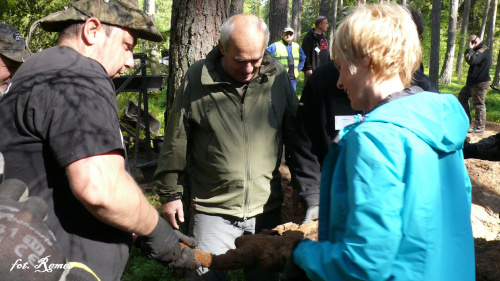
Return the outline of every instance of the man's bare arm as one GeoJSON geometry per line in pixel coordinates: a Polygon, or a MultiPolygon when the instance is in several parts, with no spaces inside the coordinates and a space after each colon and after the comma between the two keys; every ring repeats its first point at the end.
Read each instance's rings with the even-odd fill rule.
{"type": "Polygon", "coordinates": [[[149,203],[132,177],[124,170],[124,157],[117,151],[112,151],[107,153],[81,159],[71,163],[66,168],[72,191],[76,198],[97,218],[105,223],[128,232],[135,233],[139,235],[146,235],[152,232],[158,221],[158,214],[154,207],[149,203]]]}

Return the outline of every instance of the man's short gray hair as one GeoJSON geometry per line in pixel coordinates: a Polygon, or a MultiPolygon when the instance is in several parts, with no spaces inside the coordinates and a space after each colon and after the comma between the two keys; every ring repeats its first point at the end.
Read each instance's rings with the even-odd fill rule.
{"type": "MultiPolygon", "coordinates": [[[[236,26],[234,19],[235,16],[232,16],[224,22],[220,28],[220,42],[224,50],[227,50],[228,41],[230,37],[236,26]]],[[[270,35],[268,28],[264,21],[262,21],[259,17],[259,23],[256,27],[262,31],[265,35],[265,46],[267,46],[269,41],[270,35]]]]}

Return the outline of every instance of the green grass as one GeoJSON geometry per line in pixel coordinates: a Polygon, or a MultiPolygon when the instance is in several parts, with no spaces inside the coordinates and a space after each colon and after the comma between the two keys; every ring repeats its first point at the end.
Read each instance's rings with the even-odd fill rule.
{"type": "MultiPolygon", "coordinates": [[[[485,101],[486,107],[486,120],[488,121],[500,123],[500,92],[494,90],[489,87],[486,97],[485,101]]],[[[463,77],[460,79],[455,76],[452,77],[451,83],[447,85],[443,84],[440,84],[439,87],[441,93],[449,93],[453,94],[458,97],[458,94],[466,82],[466,77],[467,73],[465,70],[463,77]]],[[[474,119],[475,111],[472,105],[472,101],[470,101],[470,105],[471,115],[474,119]]],[[[494,78],[494,71],[496,66],[492,66],[490,73],[490,77],[494,78]]]]}

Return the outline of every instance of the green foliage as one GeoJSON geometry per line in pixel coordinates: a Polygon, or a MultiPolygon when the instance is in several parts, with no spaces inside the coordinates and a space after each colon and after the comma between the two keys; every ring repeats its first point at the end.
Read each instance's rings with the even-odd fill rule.
{"type": "MultiPolygon", "coordinates": [[[[494,90],[490,88],[487,93],[485,100],[486,108],[486,120],[493,122],[500,122],[500,92],[494,90]]],[[[464,69],[464,77],[460,79],[456,76],[452,76],[451,83],[447,85],[443,84],[440,84],[439,87],[441,93],[450,93],[458,97],[458,94],[466,82],[467,69],[464,69]]],[[[470,100],[470,105],[471,115],[473,116],[475,115],[475,111],[472,105],[472,103],[470,100]]],[[[490,76],[493,76],[494,65],[490,71],[490,76]]]]}
{"type": "MultiPolygon", "coordinates": [[[[42,18],[54,12],[61,10],[66,6],[70,6],[71,0],[46,0],[42,1],[34,0],[4,0],[0,6],[0,21],[10,24],[16,27],[25,38],[27,37],[31,24],[37,20],[42,18]]],[[[57,34],[43,31],[39,26],[33,33],[30,45],[30,50],[33,52],[37,52],[43,49],[54,46],[56,44],[57,34]]]]}
{"type": "Polygon", "coordinates": [[[124,272],[121,279],[123,281],[147,281],[156,280],[160,281],[179,280],[184,280],[176,274],[174,270],[171,269],[167,266],[165,266],[158,262],[143,257],[139,249],[133,247],[131,251],[129,259],[124,272]]]}

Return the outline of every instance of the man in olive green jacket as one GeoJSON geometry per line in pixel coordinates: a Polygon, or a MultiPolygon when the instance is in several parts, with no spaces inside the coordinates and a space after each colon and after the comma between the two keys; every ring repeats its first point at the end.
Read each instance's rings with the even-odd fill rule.
{"type": "MultiPolygon", "coordinates": [[[[236,15],[226,21],[221,27],[221,37],[218,45],[207,56],[205,60],[198,61],[189,68],[177,93],[167,124],[164,141],[155,177],[158,187],[164,217],[174,228],[178,228],[177,220],[184,222],[183,204],[180,199],[187,186],[191,194],[191,205],[193,213],[190,230],[199,243],[198,249],[219,255],[234,247],[235,238],[242,235],[255,233],[265,228],[272,228],[280,223],[280,212],[283,199],[279,169],[284,145],[288,165],[294,167],[290,157],[293,147],[294,121],[298,100],[293,89],[286,69],[265,50],[269,37],[267,25],[254,15],[236,15]]],[[[197,274],[208,280],[222,280],[226,272],[210,271],[202,267],[197,274]]],[[[270,276],[255,272],[258,280],[277,280],[277,275],[270,276]]],[[[251,270],[246,280],[257,280],[250,278],[251,270]]]]}

